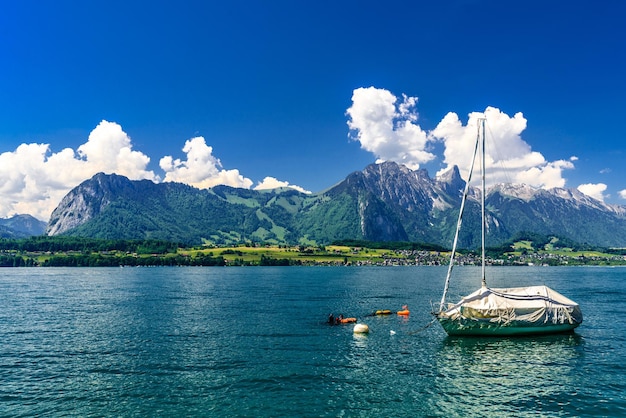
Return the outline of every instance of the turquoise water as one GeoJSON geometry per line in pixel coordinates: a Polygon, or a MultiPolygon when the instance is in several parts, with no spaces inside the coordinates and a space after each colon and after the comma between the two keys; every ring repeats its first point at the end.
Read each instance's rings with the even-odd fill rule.
{"type": "MultiPolygon", "coordinates": [[[[367,268],[363,267],[256,267],[252,268],[150,268],[48,269],[42,268],[0,269],[0,416],[182,416],[301,417],[538,416],[626,416],[626,268],[513,267],[490,270],[489,285],[496,287],[545,283],[581,304],[586,321],[571,335],[499,339],[447,337],[438,324],[416,333],[430,321],[431,302],[438,303],[446,268],[430,267],[367,268]],[[330,312],[358,317],[372,329],[368,336],[354,336],[351,325],[329,326],[324,321],[330,312]],[[412,310],[409,318],[365,316],[377,309],[399,310],[404,303],[412,310]]],[[[452,296],[472,292],[479,284],[479,268],[456,268],[452,296]]]]}

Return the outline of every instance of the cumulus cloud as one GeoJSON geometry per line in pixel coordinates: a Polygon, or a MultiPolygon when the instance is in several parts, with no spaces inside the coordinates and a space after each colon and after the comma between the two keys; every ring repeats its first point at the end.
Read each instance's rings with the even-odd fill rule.
{"type": "Polygon", "coordinates": [[[444,144],[443,162],[445,166],[438,174],[450,169],[454,165],[458,166],[464,179],[468,175],[477,132],[477,122],[479,118],[487,117],[487,139],[486,164],[489,168],[486,179],[488,184],[503,183],[524,183],[535,187],[548,188],[565,186],[564,170],[573,169],[576,156],[566,160],[547,161],[541,153],[532,150],[529,144],[523,140],[521,135],[528,123],[521,112],[511,117],[494,107],[489,107],[483,112],[474,112],[469,115],[467,124],[463,124],[456,113],[448,113],[432,131],[427,132],[417,124],[418,116],[416,110],[417,98],[404,96],[400,100],[386,89],[370,87],[353,90],[352,105],[347,111],[349,118],[348,125],[352,133],[352,138],[360,142],[362,148],[374,154],[378,163],[389,159],[414,169],[437,158],[431,151],[437,142],[444,144]]]}
{"type": "Polygon", "coordinates": [[[391,160],[403,164],[412,169],[417,169],[421,165],[434,159],[435,155],[427,150],[428,138],[426,133],[415,123],[419,117],[415,109],[417,98],[403,95],[401,102],[388,90],[371,87],[353,90],[352,105],[346,112],[349,117],[348,124],[351,131],[351,138],[361,143],[361,148],[374,154],[379,162],[391,160]]]}
{"type": "Polygon", "coordinates": [[[147,173],[145,169],[150,161],[149,157],[140,152],[132,150],[131,139],[122,129],[120,125],[114,122],[102,121],[90,134],[87,142],[78,147],[77,154],[84,161],[91,171],[102,172],[113,172],[132,178],[146,178],[155,179],[154,173],[147,173]]]}
{"type": "Polygon", "coordinates": [[[479,118],[487,118],[486,135],[486,149],[485,164],[489,169],[486,175],[487,184],[504,183],[521,183],[541,188],[564,187],[566,181],[562,174],[564,170],[573,169],[577,157],[572,157],[568,160],[546,161],[542,154],[531,149],[530,145],[522,139],[521,134],[526,128],[527,122],[522,113],[516,113],[512,118],[495,107],[489,107],[483,112],[474,112],[469,115],[468,123],[464,126],[455,113],[448,113],[431,133],[432,139],[442,141],[445,147],[444,156],[444,162],[448,165],[442,171],[446,170],[454,165],[458,166],[465,179],[471,164],[471,158],[477,133],[477,126],[479,118]]]}
{"type": "Polygon", "coordinates": [[[117,124],[103,120],[90,134],[88,140],[75,151],[68,147],[57,153],[51,152],[49,144],[38,143],[22,144],[13,151],[0,153],[0,217],[7,217],[16,214],[27,213],[46,221],[53,210],[66,193],[81,182],[99,172],[116,173],[135,179],[150,179],[158,182],[158,178],[152,171],[146,170],[150,159],[140,152],[132,150],[130,137],[117,124]]]}
{"type": "Polygon", "coordinates": [[[279,180],[273,177],[267,176],[253,189],[258,190],[265,190],[272,189],[281,188],[285,187],[294,189],[303,193],[309,194],[312,192],[307,190],[299,186],[292,185],[288,182],[279,180]]]}
{"type": "MultiPolygon", "coordinates": [[[[243,176],[237,169],[225,170],[220,160],[213,155],[213,148],[206,144],[204,137],[196,137],[186,141],[183,151],[187,156],[186,160],[175,159],[171,156],[166,156],[161,159],[159,164],[166,174],[164,181],[178,182],[188,184],[198,188],[208,188],[218,185],[226,185],[234,187],[250,189],[253,184],[252,180],[243,176]]],[[[267,177],[253,189],[258,190],[288,187],[306,193],[312,193],[299,186],[293,185],[288,182],[279,180],[273,177],[267,177]]]]}
{"type": "MultiPolygon", "coordinates": [[[[589,183],[590,184],[583,184],[579,185],[577,189],[581,192],[597,200],[604,202],[605,197],[604,193],[607,188],[607,185],[602,183],[593,184],[589,183]]],[[[622,195],[623,190],[619,195],[622,195]]]]}
{"type": "Polygon", "coordinates": [[[619,196],[623,199],[626,199],[626,189],[624,189],[618,192],[619,196]]]}
{"type": "Polygon", "coordinates": [[[203,137],[196,137],[186,141],[182,151],[187,154],[187,160],[174,159],[170,156],[166,156],[160,159],[159,165],[166,173],[164,181],[185,183],[200,188],[208,188],[218,185],[228,185],[233,187],[246,188],[251,188],[253,181],[241,175],[237,169],[227,170],[223,169],[221,161],[213,155],[213,148],[207,145],[203,137]]]}

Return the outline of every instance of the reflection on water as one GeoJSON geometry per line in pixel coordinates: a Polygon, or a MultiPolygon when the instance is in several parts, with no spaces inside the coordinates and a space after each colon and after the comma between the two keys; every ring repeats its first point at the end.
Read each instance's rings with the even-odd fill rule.
{"type": "Polygon", "coordinates": [[[478,338],[446,337],[435,358],[438,373],[435,379],[435,393],[431,410],[450,416],[486,416],[503,416],[507,415],[524,416],[525,411],[534,416],[538,413],[550,415],[563,410],[572,400],[581,384],[577,368],[582,363],[584,339],[576,334],[514,338],[478,338]]]}
{"type": "Polygon", "coordinates": [[[353,333],[354,347],[359,348],[365,348],[367,345],[368,334],[359,333],[353,333]]]}

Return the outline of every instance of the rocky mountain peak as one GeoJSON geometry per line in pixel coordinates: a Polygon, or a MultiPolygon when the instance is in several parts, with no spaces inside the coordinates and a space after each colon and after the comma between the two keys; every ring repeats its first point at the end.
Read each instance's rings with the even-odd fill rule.
{"type": "Polygon", "coordinates": [[[466,184],[465,180],[462,179],[458,166],[454,165],[453,167],[437,176],[436,180],[439,186],[447,193],[451,195],[456,195],[461,196],[466,184]]]}
{"type": "Polygon", "coordinates": [[[90,179],[85,181],[68,193],[61,201],[52,213],[46,229],[46,235],[58,235],[70,230],[87,222],[102,212],[121,191],[128,187],[132,187],[132,182],[126,177],[114,174],[110,174],[98,173],[90,179]]]}

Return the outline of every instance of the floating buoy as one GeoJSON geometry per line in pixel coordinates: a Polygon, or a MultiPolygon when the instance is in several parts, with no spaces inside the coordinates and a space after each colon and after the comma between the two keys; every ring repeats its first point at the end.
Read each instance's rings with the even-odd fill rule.
{"type": "Polygon", "coordinates": [[[349,318],[343,318],[339,319],[339,322],[342,323],[355,323],[357,322],[357,318],[351,317],[349,318]]]}
{"type": "Polygon", "coordinates": [[[375,313],[375,315],[388,315],[392,313],[391,310],[385,309],[387,310],[377,310],[375,313]]]}
{"type": "Polygon", "coordinates": [[[364,334],[369,333],[369,329],[368,325],[364,324],[356,324],[354,327],[354,328],[353,332],[359,334],[364,334]]]}
{"type": "Polygon", "coordinates": [[[400,315],[406,316],[410,314],[410,311],[408,309],[408,305],[403,305],[402,308],[402,310],[398,311],[397,314],[400,315]]]}

